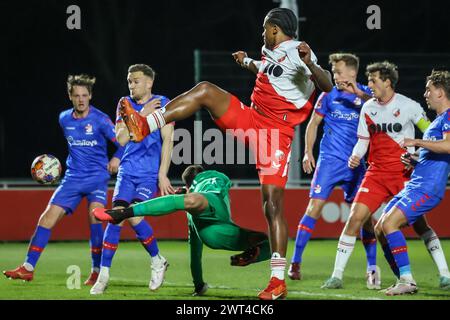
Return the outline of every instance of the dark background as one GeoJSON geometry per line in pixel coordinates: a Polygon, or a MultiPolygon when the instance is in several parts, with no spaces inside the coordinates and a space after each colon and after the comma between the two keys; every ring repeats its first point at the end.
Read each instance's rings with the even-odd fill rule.
{"type": "MultiPolygon", "coordinates": [[[[2,57],[2,99],[0,117],[0,179],[29,178],[29,167],[35,156],[44,153],[53,153],[63,162],[67,155],[67,145],[58,124],[58,114],[71,106],[66,93],[67,74],[87,73],[97,77],[92,103],[114,118],[117,100],[128,93],[126,78],[128,65],[136,63],[147,63],[156,70],[157,76],[153,92],[172,98],[194,86],[194,49],[230,52],[241,50],[258,53],[262,44],[262,23],[266,12],[279,5],[271,0],[249,1],[242,0],[202,1],[150,1],[138,0],[122,1],[102,0],[80,1],[41,0],[24,2],[0,1],[1,21],[2,57]],[[77,4],[81,9],[81,30],[67,30],[67,6],[77,4]]],[[[450,66],[450,38],[449,7],[446,1],[336,1],[305,0],[298,1],[300,17],[306,17],[306,21],[300,23],[299,38],[308,42],[319,57],[319,63],[328,69],[327,56],[331,52],[346,51],[361,54],[361,71],[368,62],[387,59],[399,64],[400,78],[398,90],[425,105],[422,98],[425,76],[429,74],[432,67],[450,66]],[[370,30],[366,28],[367,6],[377,4],[381,9],[381,30],[370,30]]],[[[225,88],[237,94],[246,103],[254,80],[247,73],[246,77],[236,77],[232,88],[225,88]]],[[[258,178],[253,166],[223,166],[223,170],[233,178],[258,178]]],[[[228,70],[231,74],[246,73],[233,63],[230,56],[228,70]]],[[[171,166],[170,177],[178,177],[183,167],[171,166]]],[[[177,123],[178,127],[192,128],[192,118],[177,123]]],[[[359,81],[366,83],[364,73],[360,72],[359,81]]],[[[208,122],[205,127],[213,126],[208,122]]],[[[219,78],[216,83],[222,84],[219,78]]]]}

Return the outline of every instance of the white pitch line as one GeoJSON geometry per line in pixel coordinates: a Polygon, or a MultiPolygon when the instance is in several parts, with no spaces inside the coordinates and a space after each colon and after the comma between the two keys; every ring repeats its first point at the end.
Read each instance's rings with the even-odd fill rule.
{"type": "Polygon", "coordinates": [[[347,294],[335,294],[317,293],[301,291],[289,291],[289,293],[291,293],[308,296],[320,296],[327,297],[344,298],[354,300],[384,300],[386,299],[371,297],[367,297],[355,296],[347,294]]]}
{"type": "MultiPolygon", "coordinates": [[[[291,291],[290,289],[289,293],[304,296],[316,296],[334,298],[341,298],[355,300],[385,300],[385,299],[373,297],[356,296],[349,294],[320,293],[301,291],[291,291]]],[[[234,290],[244,289],[248,290],[252,290],[256,292],[260,292],[260,289],[248,288],[235,288],[222,285],[216,286],[208,284],[209,288],[213,289],[234,290]]],[[[141,283],[146,286],[147,282],[141,280],[111,277],[111,280],[119,281],[124,282],[141,283]]],[[[192,283],[183,283],[185,284],[178,283],[174,283],[165,281],[164,284],[174,287],[187,287],[192,286],[192,283]]]]}

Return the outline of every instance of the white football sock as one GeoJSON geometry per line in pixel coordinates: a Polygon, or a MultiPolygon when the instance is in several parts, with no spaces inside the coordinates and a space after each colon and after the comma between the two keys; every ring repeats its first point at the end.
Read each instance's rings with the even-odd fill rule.
{"type": "Polygon", "coordinates": [[[409,274],[405,274],[400,276],[400,280],[404,280],[404,281],[416,284],[415,280],[413,278],[411,273],[407,273],[409,274]]]}
{"type": "Polygon", "coordinates": [[[23,265],[26,270],[32,272],[30,271],[34,271],[34,267],[29,263],[25,262],[24,264],[23,262],[23,265]]]}
{"type": "Polygon", "coordinates": [[[270,262],[271,270],[271,277],[275,277],[281,280],[284,280],[285,278],[286,259],[285,257],[281,257],[279,253],[275,252],[272,255],[270,262]]]}
{"type": "Polygon", "coordinates": [[[105,278],[109,279],[109,272],[110,268],[109,267],[101,266],[99,274],[99,278],[105,278]]]}
{"type": "Polygon", "coordinates": [[[155,265],[159,265],[163,263],[164,261],[162,257],[158,254],[156,255],[151,257],[151,261],[152,265],[155,264],[155,265]]]}
{"type": "Polygon", "coordinates": [[[342,233],[339,239],[334,269],[332,276],[338,278],[342,280],[344,271],[349,258],[350,258],[352,252],[356,241],[356,236],[349,236],[342,233]]]}
{"type": "Polygon", "coordinates": [[[420,236],[424,242],[427,249],[435,263],[438,268],[439,272],[441,276],[449,277],[450,279],[450,274],[443,250],[442,249],[440,241],[435,232],[432,229],[420,236]]]}
{"type": "Polygon", "coordinates": [[[164,118],[163,113],[161,109],[159,109],[157,110],[146,117],[148,125],[149,125],[150,133],[153,132],[158,129],[162,128],[166,123],[164,118]]]}

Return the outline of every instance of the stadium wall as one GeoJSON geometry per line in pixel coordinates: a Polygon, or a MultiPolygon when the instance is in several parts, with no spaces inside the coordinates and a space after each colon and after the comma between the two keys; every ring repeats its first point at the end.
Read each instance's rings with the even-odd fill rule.
{"type": "MultiPolygon", "coordinates": [[[[0,241],[28,241],[33,232],[40,215],[46,206],[54,190],[55,189],[26,189],[0,190],[1,215],[0,232],[0,241]]],[[[266,232],[266,224],[261,207],[261,196],[258,188],[237,188],[230,191],[232,215],[235,222],[244,227],[266,232]]],[[[312,238],[338,238],[350,211],[350,206],[342,200],[343,194],[341,189],[335,189],[324,208],[322,218],[319,219],[312,238]]],[[[84,199],[77,210],[70,216],[62,220],[53,230],[51,240],[87,240],[89,236],[89,231],[87,213],[87,204],[84,199]]],[[[187,226],[186,217],[183,212],[161,217],[147,217],[159,239],[187,239],[187,226]]],[[[302,189],[287,189],[285,193],[285,213],[289,227],[289,237],[294,238],[296,234],[299,217],[303,214],[309,199],[308,194],[310,189],[304,188],[302,189]]],[[[428,221],[440,237],[450,237],[450,189],[448,189],[446,196],[439,206],[427,215],[428,221]]],[[[133,231],[127,224],[123,229],[121,235],[122,239],[136,239],[133,231]]],[[[405,231],[408,237],[415,237],[414,231],[408,227],[405,231]]],[[[382,209],[379,209],[374,215],[375,220],[379,219],[382,209]]],[[[109,190],[109,202],[111,204],[112,190],[109,190]]]]}

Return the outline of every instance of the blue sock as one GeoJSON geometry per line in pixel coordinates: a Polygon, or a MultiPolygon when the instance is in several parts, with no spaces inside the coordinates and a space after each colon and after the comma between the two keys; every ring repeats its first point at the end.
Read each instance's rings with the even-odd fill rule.
{"type": "Polygon", "coordinates": [[[404,275],[411,275],[411,271],[408,253],[407,248],[406,241],[401,231],[396,231],[387,235],[386,236],[394,258],[399,270],[400,277],[404,275]]]}
{"type": "Polygon", "coordinates": [[[136,233],[138,240],[140,240],[142,244],[147,251],[152,257],[156,256],[159,252],[156,239],[153,234],[153,230],[149,224],[146,220],[143,220],[138,224],[132,227],[136,233]]]}
{"type": "Polygon", "coordinates": [[[383,252],[384,250],[384,255],[391,269],[397,278],[401,277],[400,276],[400,273],[397,265],[393,256],[390,248],[388,244],[382,246],[383,252]]]}
{"type": "Polygon", "coordinates": [[[364,228],[361,228],[361,231],[360,236],[366,252],[367,262],[367,270],[373,271],[372,270],[376,264],[377,244],[376,238],[374,233],[364,230],[364,228]]]}
{"type": "Polygon", "coordinates": [[[51,230],[41,226],[37,226],[34,234],[30,242],[27,255],[25,262],[30,264],[35,267],[40,256],[42,252],[46,246],[49,240],[51,234],[51,230]]]}
{"type": "Polygon", "coordinates": [[[302,259],[302,255],[305,248],[310,238],[314,228],[317,220],[305,214],[300,221],[298,226],[298,230],[296,238],[294,253],[291,262],[294,263],[301,263],[302,259]]]}
{"type": "Polygon", "coordinates": [[[113,257],[118,247],[119,242],[120,238],[121,226],[108,223],[107,227],[104,234],[103,243],[103,248],[101,258],[101,267],[111,267],[113,257]]]}
{"type": "Polygon", "coordinates": [[[92,262],[92,268],[100,268],[101,257],[102,253],[102,246],[103,238],[104,234],[102,225],[100,222],[99,224],[95,223],[90,225],[90,243],[92,262]]]}

